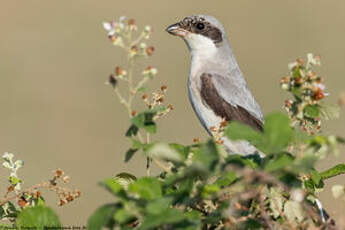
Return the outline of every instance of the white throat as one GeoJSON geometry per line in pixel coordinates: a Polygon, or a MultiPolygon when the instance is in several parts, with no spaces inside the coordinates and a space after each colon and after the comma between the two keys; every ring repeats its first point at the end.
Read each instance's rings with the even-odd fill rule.
{"type": "Polygon", "coordinates": [[[217,52],[217,48],[213,41],[210,39],[202,35],[191,33],[184,37],[186,41],[190,50],[192,58],[205,59],[209,59],[214,57],[217,52]]]}

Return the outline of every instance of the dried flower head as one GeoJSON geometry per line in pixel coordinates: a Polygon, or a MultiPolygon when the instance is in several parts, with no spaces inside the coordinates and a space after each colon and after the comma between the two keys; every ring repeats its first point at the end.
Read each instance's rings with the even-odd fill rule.
{"type": "Polygon", "coordinates": [[[138,29],[135,23],[135,20],[133,19],[129,19],[128,22],[129,29],[132,31],[136,31],[138,29]]]}
{"type": "Polygon", "coordinates": [[[155,50],[153,46],[150,46],[146,48],[146,55],[151,56],[153,55],[154,51],[155,50]]]}
{"type": "Polygon", "coordinates": [[[199,143],[200,142],[200,138],[194,138],[193,141],[193,143],[199,143]]]}
{"type": "Polygon", "coordinates": [[[108,82],[106,82],[115,88],[117,84],[117,81],[114,75],[112,73],[109,77],[108,82]]]}

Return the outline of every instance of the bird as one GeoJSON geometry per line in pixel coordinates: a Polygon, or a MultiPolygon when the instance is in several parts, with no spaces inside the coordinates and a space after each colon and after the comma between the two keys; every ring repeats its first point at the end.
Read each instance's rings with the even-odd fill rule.
{"type": "MultiPolygon", "coordinates": [[[[227,123],[236,121],[249,126],[255,130],[262,132],[263,130],[264,117],[260,107],[249,89],[233,53],[224,28],[220,22],[214,17],[200,14],[186,17],[182,20],[167,27],[166,31],[171,34],[182,38],[186,43],[190,53],[191,59],[190,69],[188,79],[188,93],[190,101],[194,111],[205,129],[211,136],[213,127],[219,127],[221,123],[225,121],[227,123]]],[[[221,138],[227,152],[231,154],[238,154],[246,156],[257,152],[256,148],[246,141],[231,141],[225,137],[221,138]]]]}

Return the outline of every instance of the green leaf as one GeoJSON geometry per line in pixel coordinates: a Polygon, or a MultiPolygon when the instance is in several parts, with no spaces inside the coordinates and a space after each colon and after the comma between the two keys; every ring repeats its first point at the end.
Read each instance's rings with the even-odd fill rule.
{"type": "Polygon", "coordinates": [[[114,227],[115,223],[113,217],[116,211],[120,208],[120,204],[106,204],[97,209],[90,217],[88,220],[87,227],[88,230],[100,230],[104,228],[102,227],[108,227],[112,229],[114,227]]]}
{"type": "Polygon", "coordinates": [[[175,149],[182,157],[182,158],[186,160],[187,159],[190,152],[190,147],[175,143],[171,143],[173,144],[169,144],[171,148],[175,149]]]}
{"type": "Polygon", "coordinates": [[[259,221],[255,219],[249,218],[248,220],[243,223],[239,229],[253,230],[258,229],[263,229],[263,227],[259,221]]]}
{"type": "Polygon", "coordinates": [[[128,137],[136,136],[139,130],[139,128],[135,125],[131,125],[127,131],[125,135],[128,137]]]}
{"type": "Polygon", "coordinates": [[[100,185],[104,187],[110,192],[115,195],[118,195],[120,191],[121,191],[123,190],[123,186],[117,181],[118,180],[113,178],[110,178],[106,179],[102,182],[100,182],[100,185]]]}
{"type": "Polygon", "coordinates": [[[320,112],[319,106],[316,104],[314,105],[307,105],[304,109],[304,111],[305,115],[306,115],[311,118],[315,118],[319,116],[320,112]]]}
{"type": "Polygon", "coordinates": [[[57,215],[48,207],[42,205],[38,206],[30,207],[24,209],[21,213],[20,212],[16,221],[16,224],[19,229],[27,229],[28,227],[33,228],[40,230],[42,230],[48,227],[60,228],[61,224],[57,215]]]}
{"type": "Polygon", "coordinates": [[[148,149],[146,151],[149,157],[167,160],[177,162],[181,162],[182,160],[182,158],[179,152],[177,151],[169,145],[164,143],[158,143],[153,145],[148,149]]]}
{"type": "Polygon", "coordinates": [[[226,159],[227,164],[233,164],[238,165],[242,167],[247,166],[254,169],[258,167],[261,163],[261,159],[259,155],[258,154],[254,155],[243,156],[236,154],[232,154],[234,155],[229,155],[226,159]]]}
{"type": "Polygon", "coordinates": [[[339,164],[331,168],[320,173],[321,176],[323,180],[327,179],[343,174],[345,174],[345,164],[339,164]]]}
{"type": "Polygon", "coordinates": [[[142,143],[138,140],[131,138],[132,145],[132,149],[139,149],[143,148],[145,144],[142,143]]]}
{"type": "Polygon", "coordinates": [[[129,185],[128,191],[137,195],[141,198],[148,200],[152,200],[158,198],[162,196],[162,190],[161,183],[158,179],[151,177],[144,177],[137,180],[129,185]]]}
{"type": "Polygon", "coordinates": [[[223,175],[222,175],[216,180],[215,184],[221,187],[224,187],[228,186],[235,181],[237,177],[235,172],[228,172],[223,175]]]}
{"type": "Polygon", "coordinates": [[[280,113],[275,113],[268,115],[265,119],[264,129],[263,140],[258,147],[261,150],[266,153],[275,153],[283,151],[293,139],[293,131],[290,125],[290,121],[287,115],[280,113]]]}
{"type": "Polygon", "coordinates": [[[172,198],[168,197],[163,197],[156,199],[148,203],[146,207],[146,212],[151,215],[158,215],[160,214],[170,207],[172,202],[172,198]]]}
{"type": "Polygon", "coordinates": [[[322,178],[320,174],[315,170],[313,170],[309,173],[311,174],[311,178],[315,185],[319,185],[322,180],[322,178]]]}
{"type": "Polygon", "coordinates": [[[292,164],[294,159],[290,154],[285,153],[281,153],[277,155],[276,155],[266,162],[265,161],[264,169],[269,172],[273,172],[274,171],[279,170],[288,166],[292,164]]]}
{"type": "Polygon", "coordinates": [[[198,164],[202,167],[206,167],[208,169],[213,170],[217,163],[219,159],[217,148],[215,144],[212,140],[211,140],[204,144],[203,144],[201,148],[197,149],[194,153],[194,164],[198,164]]]}
{"type": "Polygon", "coordinates": [[[140,227],[138,228],[139,230],[156,229],[160,226],[163,225],[176,223],[181,221],[185,218],[182,212],[179,210],[171,208],[167,209],[158,215],[150,215],[145,218],[142,223],[140,227]]]}
{"type": "Polygon", "coordinates": [[[279,113],[273,113],[266,117],[264,126],[262,134],[246,125],[235,122],[231,122],[226,129],[225,133],[229,139],[234,140],[246,140],[263,152],[270,154],[280,152],[286,148],[293,138],[293,131],[290,126],[290,122],[289,118],[285,114],[279,113]]]}
{"type": "Polygon", "coordinates": [[[11,184],[13,185],[17,185],[17,184],[22,182],[23,181],[18,178],[13,176],[9,176],[11,177],[9,179],[11,184]]]}
{"type": "Polygon", "coordinates": [[[125,162],[129,162],[134,155],[138,150],[139,149],[133,149],[131,148],[126,152],[125,157],[125,162]]]}
{"type": "Polygon", "coordinates": [[[117,211],[116,211],[114,215],[114,219],[119,223],[121,224],[125,224],[135,220],[136,218],[132,213],[125,209],[121,209],[117,211]]]}
{"type": "Polygon", "coordinates": [[[214,184],[208,184],[204,186],[202,190],[201,194],[203,198],[208,198],[208,197],[213,195],[220,190],[220,187],[218,185],[214,184]]]}
{"type": "Polygon", "coordinates": [[[155,133],[156,131],[156,125],[154,121],[153,122],[153,117],[156,115],[157,111],[155,110],[147,110],[147,111],[140,113],[131,119],[132,123],[136,126],[140,128],[142,128],[146,131],[150,133],[155,133]]]}
{"type": "Polygon", "coordinates": [[[249,126],[241,123],[235,122],[231,122],[227,127],[225,131],[226,136],[230,139],[233,140],[246,140],[248,141],[255,146],[259,143],[260,143],[262,136],[259,132],[253,129],[249,126]]]}

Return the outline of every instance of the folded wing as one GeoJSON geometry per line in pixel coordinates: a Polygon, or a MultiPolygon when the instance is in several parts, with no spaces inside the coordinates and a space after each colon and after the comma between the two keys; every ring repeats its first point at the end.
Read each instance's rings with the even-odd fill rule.
{"type": "Polygon", "coordinates": [[[235,85],[235,81],[231,81],[231,79],[225,77],[218,74],[203,73],[201,76],[201,95],[203,102],[207,104],[215,113],[217,115],[223,118],[227,121],[237,121],[242,123],[248,125],[257,130],[262,131],[263,123],[263,116],[261,112],[260,108],[254,99],[244,83],[239,82],[240,85],[235,85]]]}

